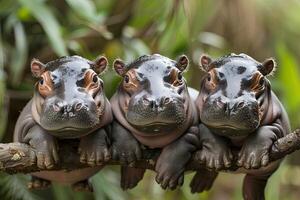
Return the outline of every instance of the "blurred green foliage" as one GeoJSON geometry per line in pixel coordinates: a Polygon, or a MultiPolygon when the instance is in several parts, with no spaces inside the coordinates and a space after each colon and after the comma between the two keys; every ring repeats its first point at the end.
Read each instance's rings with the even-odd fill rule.
{"type": "MultiPolygon", "coordinates": [[[[278,63],[278,69],[273,77],[270,77],[273,88],[282,101],[288,112],[293,129],[300,126],[300,74],[298,64],[300,60],[300,48],[298,39],[300,35],[300,2],[296,0],[258,0],[254,1],[238,0],[167,0],[163,1],[155,0],[103,0],[99,1],[85,0],[1,0],[0,6],[0,138],[11,138],[13,125],[20,110],[16,110],[30,98],[34,81],[29,71],[30,60],[34,57],[46,62],[63,55],[78,54],[93,60],[98,54],[105,54],[110,62],[119,57],[129,62],[142,54],[159,53],[174,58],[183,53],[187,54],[191,60],[191,66],[185,76],[191,86],[198,88],[201,72],[197,68],[199,55],[204,52],[216,57],[232,52],[238,53],[244,52],[261,61],[267,57],[275,57],[278,63]]],[[[30,192],[25,188],[25,182],[29,177],[22,175],[11,176],[0,173],[0,191],[2,199],[45,199],[150,199],[241,199],[242,175],[224,174],[220,175],[211,191],[201,194],[191,194],[188,187],[192,174],[186,175],[184,186],[176,191],[164,191],[154,182],[154,172],[147,172],[146,177],[134,190],[123,192],[119,186],[119,169],[109,166],[94,176],[92,182],[95,188],[95,194],[75,193],[68,187],[55,184],[50,190],[30,192]]],[[[300,184],[293,175],[299,173],[299,168],[292,166],[288,162],[284,162],[281,167],[270,179],[266,193],[268,199],[297,199],[300,194],[300,184]]],[[[120,79],[109,69],[103,76],[107,96],[111,97],[120,79]]]]}

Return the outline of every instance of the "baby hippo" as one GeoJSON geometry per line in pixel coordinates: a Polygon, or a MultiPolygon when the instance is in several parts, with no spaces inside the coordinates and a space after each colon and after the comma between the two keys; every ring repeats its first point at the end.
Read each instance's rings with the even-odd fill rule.
{"type": "MultiPolygon", "coordinates": [[[[202,148],[195,156],[200,163],[205,163],[207,167],[216,170],[229,166],[234,162],[240,167],[238,171],[246,174],[243,186],[243,195],[244,199],[264,199],[264,190],[268,179],[272,174],[279,167],[280,161],[269,163],[269,150],[274,141],[290,132],[289,120],[285,110],[276,96],[272,91],[270,83],[266,77],[274,71],[275,67],[275,63],[273,59],[266,59],[262,64],[249,56],[244,54],[231,54],[213,61],[209,56],[205,55],[201,56],[200,61],[200,65],[206,74],[201,83],[201,89],[196,101],[196,105],[201,121],[199,127],[202,148]],[[237,161],[233,161],[233,151],[238,153],[237,161]]],[[[191,184],[192,192],[201,192],[210,188],[217,175],[215,171],[198,171],[191,184]]]]}
{"type": "MultiPolygon", "coordinates": [[[[197,112],[187,87],[186,82],[182,75],[188,65],[188,58],[184,55],[179,57],[177,62],[161,55],[156,54],[142,56],[133,62],[127,65],[121,60],[114,61],[114,70],[123,78],[117,91],[111,99],[112,108],[115,119],[112,126],[112,147],[113,151],[112,155],[114,159],[119,159],[122,165],[121,185],[123,189],[133,188],[143,176],[144,170],[133,167],[136,160],[142,159],[141,148],[152,149],[157,148],[161,149],[161,153],[158,158],[155,167],[155,171],[157,172],[156,181],[164,188],[174,189],[183,183],[183,177],[185,166],[191,157],[192,153],[198,148],[199,142],[197,118],[197,112]]],[[[196,98],[197,92],[191,89],[192,95],[196,98]]]]}
{"type": "Polygon", "coordinates": [[[104,56],[99,57],[93,62],[78,56],[67,56],[44,64],[34,58],[31,63],[31,73],[40,80],[35,84],[33,97],[27,104],[18,118],[14,133],[14,141],[28,144],[36,150],[36,156],[37,166],[43,171],[33,173],[33,180],[28,184],[29,188],[43,188],[50,185],[50,181],[56,181],[65,184],[73,184],[75,190],[91,190],[87,180],[91,176],[100,170],[102,164],[110,159],[110,155],[107,142],[107,134],[105,126],[112,122],[112,113],[109,101],[106,99],[103,89],[103,82],[98,76],[107,67],[107,60],[104,56]],[[59,161],[58,153],[59,147],[71,140],[76,142],[80,158],[80,162],[89,164],[92,167],[69,171],[46,171],[52,168],[59,161]]]}

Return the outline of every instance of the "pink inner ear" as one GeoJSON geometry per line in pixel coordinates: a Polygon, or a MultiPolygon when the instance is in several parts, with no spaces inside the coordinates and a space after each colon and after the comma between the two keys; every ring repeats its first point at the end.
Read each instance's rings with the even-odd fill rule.
{"type": "Polygon", "coordinates": [[[183,56],[180,60],[180,64],[185,65],[183,64],[187,64],[187,59],[184,57],[183,56]]]}
{"type": "Polygon", "coordinates": [[[123,71],[123,69],[122,64],[118,63],[116,63],[115,66],[116,70],[120,73],[124,72],[123,71]]]}
{"type": "Polygon", "coordinates": [[[31,65],[31,70],[34,75],[38,77],[39,76],[43,73],[44,70],[42,66],[40,66],[42,65],[36,62],[33,62],[31,65]]]}
{"type": "Polygon", "coordinates": [[[123,63],[122,62],[117,60],[116,62],[115,60],[114,67],[115,71],[120,75],[122,76],[124,72],[124,67],[125,67],[123,63]]]}
{"type": "Polygon", "coordinates": [[[206,66],[209,65],[209,58],[205,57],[207,56],[202,56],[201,60],[201,64],[206,66]]]}
{"type": "Polygon", "coordinates": [[[97,64],[101,66],[106,66],[107,64],[107,60],[105,58],[101,58],[98,62],[97,64]]]}
{"type": "Polygon", "coordinates": [[[33,63],[31,66],[31,70],[35,72],[39,72],[41,69],[41,68],[37,63],[33,63]]]}

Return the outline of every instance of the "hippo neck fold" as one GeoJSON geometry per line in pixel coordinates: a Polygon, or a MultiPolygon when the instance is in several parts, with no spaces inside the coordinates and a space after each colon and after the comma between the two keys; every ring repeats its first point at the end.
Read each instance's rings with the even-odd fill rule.
{"type": "Polygon", "coordinates": [[[125,99],[120,97],[120,93],[122,93],[123,92],[119,90],[111,99],[112,109],[114,116],[119,122],[120,123],[129,130],[138,141],[144,145],[149,147],[150,148],[161,148],[169,144],[185,133],[186,130],[192,125],[193,121],[193,117],[195,110],[194,105],[189,96],[187,97],[185,105],[186,114],[186,118],[185,120],[177,129],[170,132],[161,133],[154,135],[152,135],[146,134],[138,130],[128,123],[124,116],[125,116],[125,110],[127,106],[126,105],[125,99]]]}

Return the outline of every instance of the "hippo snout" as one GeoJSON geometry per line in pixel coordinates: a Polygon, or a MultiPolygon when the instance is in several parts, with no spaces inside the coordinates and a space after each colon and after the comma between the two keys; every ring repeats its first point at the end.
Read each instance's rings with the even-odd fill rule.
{"type": "Polygon", "coordinates": [[[176,98],[176,96],[167,95],[163,96],[155,97],[152,95],[144,95],[137,98],[133,99],[129,102],[128,111],[126,114],[126,118],[129,123],[135,127],[141,129],[146,132],[148,131],[153,132],[150,127],[159,125],[160,126],[165,126],[170,128],[170,124],[178,125],[178,126],[182,124],[185,119],[186,111],[185,113],[184,101],[179,98],[176,98]],[[149,131],[144,129],[148,127],[149,131]]]}
{"type": "Polygon", "coordinates": [[[229,99],[225,100],[215,99],[212,104],[213,104],[212,106],[216,107],[218,109],[224,110],[224,112],[228,115],[230,115],[232,113],[236,113],[240,110],[244,109],[248,106],[250,105],[250,108],[252,103],[255,106],[255,105],[254,101],[253,103],[250,102],[250,103],[245,100],[238,99],[230,100],[229,99]]]}
{"type": "Polygon", "coordinates": [[[166,106],[174,101],[171,97],[167,97],[165,96],[157,98],[150,97],[146,96],[144,96],[141,103],[146,107],[148,107],[152,109],[153,110],[157,110],[158,108],[162,108],[162,109],[166,107],[166,106]]]}
{"type": "Polygon", "coordinates": [[[54,112],[66,114],[69,113],[75,113],[85,109],[86,111],[88,108],[88,104],[83,101],[84,100],[78,99],[74,99],[73,101],[69,103],[65,101],[60,101],[53,103],[52,107],[53,107],[54,112]]]}
{"type": "Polygon", "coordinates": [[[73,138],[82,136],[85,130],[89,129],[96,126],[99,122],[99,116],[96,104],[92,99],[82,98],[83,99],[76,98],[68,100],[63,99],[59,98],[50,98],[45,101],[43,109],[41,115],[40,122],[43,128],[47,130],[57,137],[66,138],[74,137],[73,138]],[[70,133],[70,129],[72,129],[72,133],[70,133]]]}
{"type": "Polygon", "coordinates": [[[200,114],[201,121],[207,125],[214,127],[231,127],[232,129],[247,130],[251,131],[255,129],[259,124],[260,118],[259,114],[260,110],[258,102],[253,98],[248,97],[250,96],[242,96],[235,98],[231,98],[220,96],[216,98],[208,98],[204,103],[203,108],[200,114]]]}

